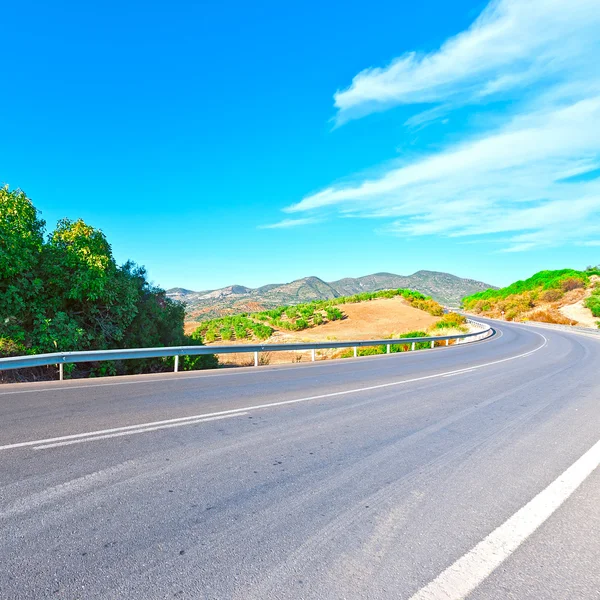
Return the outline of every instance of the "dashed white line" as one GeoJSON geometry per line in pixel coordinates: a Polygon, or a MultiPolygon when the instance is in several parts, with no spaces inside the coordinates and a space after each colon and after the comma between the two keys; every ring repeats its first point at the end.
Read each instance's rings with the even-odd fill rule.
{"type": "Polygon", "coordinates": [[[34,450],[41,450],[75,444],[131,435],[171,428],[197,424],[207,422],[229,418],[243,416],[248,412],[238,412],[233,414],[217,416],[205,418],[186,420],[187,421],[159,425],[152,427],[146,427],[131,429],[103,435],[99,435],[44,444],[38,446],[34,446],[34,450]]]}
{"type": "Polygon", "coordinates": [[[474,371],[474,369],[472,368],[466,368],[466,369],[452,373],[450,373],[442,376],[445,377],[452,377],[458,375],[469,373],[474,371]]]}

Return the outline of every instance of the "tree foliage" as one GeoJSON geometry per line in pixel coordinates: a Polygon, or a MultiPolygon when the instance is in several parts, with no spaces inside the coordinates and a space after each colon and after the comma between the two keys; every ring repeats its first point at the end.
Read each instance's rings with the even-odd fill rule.
{"type": "MultiPolygon", "coordinates": [[[[62,219],[49,235],[45,236],[45,224],[30,199],[22,191],[0,188],[0,356],[31,353],[203,344],[201,336],[184,336],[184,305],[167,298],[165,291],[148,283],[146,270],[130,261],[121,266],[116,263],[110,245],[103,232],[79,220],[62,219]]],[[[95,374],[112,373],[129,373],[170,368],[173,358],[128,361],[93,367],[95,374]]],[[[216,366],[216,359],[210,355],[184,358],[182,368],[193,369],[216,366]]]]}

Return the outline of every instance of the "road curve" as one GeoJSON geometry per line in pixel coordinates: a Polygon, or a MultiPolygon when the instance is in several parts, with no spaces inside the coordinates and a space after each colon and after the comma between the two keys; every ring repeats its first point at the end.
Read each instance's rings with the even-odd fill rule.
{"type": "Polygon", "coordinates": [[[1,386],[0,394],[0,599],[81,598],[289,599],[598,598],[600,587],[600,482],[599,339],[561,331],[494,322],[498,335],[484,342],[427,351],[297,365],[64,382],[1,386]]]}

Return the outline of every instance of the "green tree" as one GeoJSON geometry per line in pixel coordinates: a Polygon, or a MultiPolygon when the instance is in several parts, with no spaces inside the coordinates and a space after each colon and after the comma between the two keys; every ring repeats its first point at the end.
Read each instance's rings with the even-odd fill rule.
{"type": "MultiPolygon", "coordinates": [[[[171,301],[165,291],[149,284],[145,269],[130,261],[119,267],[114,260],[110,244],[102,232],[80,220],[62,219],[46,241],[45,224],[29,198],[23,192],[0,187],[0,356],[69,350],[103,349],[158,346],[202,345],[202,336],[185,336],[183,327],[185,310],[183,304],[171,301]]],[[[93,367],[92,374],[132,373],[172,368],[173,359],[162,358],[140,361],[122,361],[93,367]]],[[[217,366],[216,357],[209,355],[185,357],[179,364],[184,370],[217,366]]]]}
{"type": "Polygon", "coordinates": [[[7,186],[0,188],[0,337],[26,342],[25,329],[31,325],[40,309],[38,300],[43,291],[43,282],[39,275],[39,264],[43,246],[45,222],[39,218],[39,213],[29,198],[20,189],[10,191],[7,186]]]}
{"type": "Polygon", "coordinates": [[[43,248],[42,259],[42,270],[45,281],[45,294],[46,304],[44,314],[35,325],[38,332],[34,332],[43,350],[50,351],[53,344],[58,350],[99,349],[118,347],[124,341],[125,333],[138,312],[139,291],[135,276],[127,266],[119,270],[113,257],[110,245],[102,232],[80,220],[74,221],[62,219],[43,248]]]}

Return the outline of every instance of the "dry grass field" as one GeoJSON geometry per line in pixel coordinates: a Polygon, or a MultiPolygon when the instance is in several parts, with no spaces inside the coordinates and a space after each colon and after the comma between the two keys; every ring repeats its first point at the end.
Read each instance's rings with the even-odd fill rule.
{"type": "MultiPolygon", "coordinates": [[[[270,338],[264,341],[265,344],[323,341],[332,341],[380,339],[416,330],[426,331],[441,319],[411,306],[403,298],[395,297],[339,306],[345,316],[344,320],[333,321],[298,332],[276,330],[270,338]]],[[[271,364],[302,362],[310,360],[310,352],[274,352],[269,355],[262,355],[262,361],[271,364]]],[[[237,354],[218,355],[220,364],[243,365],[253,364],[253,355],[241,353],[237,354]]],[[[338,357],[344,350],[325,350],[317,352],[317,359],[338,357]]],[[[234,345],[237,343],[229,341],[226,345],[234,345]]],[[[190,329],[191,332],[198,324],[187,324],[195,326],[190,329]]],[[[255,342],[244,341],[239,344],[255,342]]]]}

